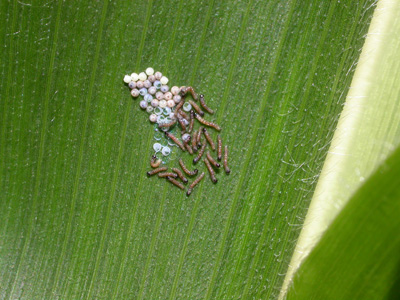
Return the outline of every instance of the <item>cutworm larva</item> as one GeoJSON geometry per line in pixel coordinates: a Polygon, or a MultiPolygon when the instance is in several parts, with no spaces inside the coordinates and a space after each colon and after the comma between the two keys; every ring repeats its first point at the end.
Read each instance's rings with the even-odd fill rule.
{"type": "Polygon", "coordinates": [[[151,160],[150,164],[152,168],[158,168],[160,165],[162,161],[160,160],[162,159],[157,159],[156,155],[153,155],[151,160]]]}
{"type": "Polygon", "coordinates": [[[188,197],[192,192],[194,187],[204,178],[205,174],[203,171],[190,185],[188,190],[186,194],[188,197]]]}
{"type": "Polygon", "coordinates": [[[208,151],[207,152],[206,156],[208,160],[214,167],[219,168],[220,168],[221,165],[214,159],[208,151]]]}
{"type": "Polygon", "coordinates": [[[179,182],[171,177],[166,177],[167,180],[172,183],[179,188],[183,190],[185,189],[184,185],[180,182],[179,182]]]}
{"type": "Polygon", "coordinates": [[[190,100],[188,101],[200,116],[204,116],[204,112],[201,109],[194,101],[190,100]]]}
{"type": "Polygon", "coordinates": [[[184,146],[180,140],[171,133],[169,132],[165,132],[165,135],[172,140],[184,151],[186,150],[184,146]]]}
{"type": "Polygon", "coordinates": [[[217,149],[218,147],[218,153],[217,158],[220,162],[222,158],[222,140],[219,134],[217,138],[218,144],[217,149]]]}
{"type": "Polygon", "coordinates": [[[212,122],[210,122],[202,118],[199,114],[195,113],[195,116],[198,121],[204,125],[211,127],[212,127],[218,131],[222,130],[221,129],[220,126],[212,122]]]}
{"type": "Polygon", "coordinates": [[[195,164],[200,160],[203,155],[207,144],[205,143],[207,142],[204,142],[201,147],[201,149],[200,149],[198,154],[197,157],[196,156],[193,160],[194,165],[195,164]]]}
{"type": "Polygon", "coordinates": [[[214,111],[212,109],[207,106],[204,100],[204,95],[202,94],[199,95],[199,100],[202,107],[210,114],[214,114],[214,111]]]}
{"type": "Polygon", "coordinates": [[[147,175],[150,176],[154,175],[160,172],[166,171],[169,168],[167,167],[159,167],[161,168],[157,168],[147,172],[147,175]]]}
{"type": "Polygon", "coordinates": [[[176,168],[172,168],[172,171],[176,173],[181,180],[185,183],[189,182],[188,181],[187,178],[185,178],[183,174],[180,170],[176,168]]]}
{"type": "Polygon", "coordinates": [[[169,177],[176,178],[178,175],[172,172],[160,172],[159,174],[158,172],[158,177],[169,177]]]}
{"type": "Polygon", "coordinates": [[[217,183],[218,180],[217,179],[215,176],[215,172],[207,158],[206,158],[203,160],[210,174],[211,179],[213,183],[217,183]]]}
{"type": "Polygon", "coordinates": [[[206,128],[203,128],[203,133],[206,138],[206,139],[210,145],[213,151],[215,150],[215,144],[211,137],[206,128]]]}
{"type": "Polygon", "coordinates": [[[197,171],[199,170],[195,169],[192,171],[189,170],[184,164],[183,160],[181,159],[179,159],[179,163],[182,169],[187,175],[192,176],[197,174],[199,172],[197,171]]]}
{"type": "Polygon", "coordinates": [[[228,147],[229,146],[225,145],[224,158],[224,168],[226,173],[229,174],[231,171],[229,167],[228,166],[228,147]]]}

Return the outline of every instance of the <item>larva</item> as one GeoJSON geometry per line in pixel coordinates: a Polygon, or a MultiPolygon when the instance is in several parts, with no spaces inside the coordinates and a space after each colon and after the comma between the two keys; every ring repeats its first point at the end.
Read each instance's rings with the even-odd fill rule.
{"type": "Polygon", "coordinates": [[[210,174],[211,179],[213,183],[217,183],[218,180],[217,179],[215,176],[215,172],[207,158],[206,158],[203,160],[210,174]]]}
{"type": "Polygon", "coordinates": [[[190,112],[190,122],[188,132],[191,133],[193,129],[194,123],[194,112],[192,109],[190,112]]]}
{"type": "Polygon", "coordinates": [[[212,122],[210,122],[204,119],[200,116],[198,115],[200,114],[195,113],[195,116],[198,121],[204,125],[211,127],[212,127],[218,131],[222,130],[221,129],[220,126],[212,122]]]}
{"type": "Polygon", "coordinates": [[[186,195],[189,196],[192,192],[194,187],[204,178],[205,174],[203,171],[190,185],[188,190],[187,191],[186,195]]]}
{"type": "Polygon", "coordinates": [[[158,177],[164,178],[165,177],[169,177],[176,178],[178,175],[172,172],[160,172],[159,174],[158,172],[158,177]]]}
{"type": "Polygon", "coordinates": [[[185,183],[189,182],[188,181],[187,178],[185,178],[183,174],[180,170],[176,168],[172,168],[172,171],[176,173],[181,180],[185,183]]]}
{"type": "Polygon", "coordinates": [[[181,159],[179,159],[179,163],[182,169],[187,175],[192,176],[197,174],[199,172],[197,171],[199,170],[195,169],[192,171],[189,170],[184,164],[183,160],[181,159]]]}
{"type": "Polygon", "coordinates": [[[228,149],[227,145],[225,145],[224,158],[224,168],[226,173],[229,174],[231,171],[229,167],[228,166],[228,149]]]}
{"type": "Polygon", "coordinates": [[[189,120],[189,116],[186,112],[181,109],[180,109],[178,113],[184,118],[187,120],[189,120]]]}
{"type": "Polygon", "coordinates": [[[207,152],[206,156],[208,160],[214,167],[219,168],[220,168],[221,165],[212,157],[208,151],[207,152]]]}
{"type": "Polygon", "coordinates": [[[200,116],[204,116],[204,112],[201,109],[194,101],[190,100],[188,101],[200,116]]]}
{"type": "Polygon", "coordinates": [[[196,137],[197,142],[197,146],[198,148],[201,147],[201,135],[203,127],[204,126],[200,126],[200,127],[197,133],[197,139],[196,137]]]}
{"type": "Polygon", "coordinates": [[[217,158],[220,162],[222,158],[222,140],[219,134],[217,138],[218,144],[217,149],[218,147],[218,153],[217,158]]]}
{"type": "Polygon", "coordinates": [[[157,168],[159,167],[161,163],[161,159],[157,159],[156,155],[153,155],[151,159],[150,164],[152,168],[157,168]]]}
{"type": "Polygon", "coordinates": [[[172,183],[179,188],[183,190],[184,189],[185,189],[184,185],[180,182],[179,182],[171,177],[166,177],[167,180],[172,183]]]}
{"type": "Polygon", "coordinates": [[[154,175],[160,172],[166,171],[169,168],[167,167],[159,167],[161,168],[157,168],[147,172],[147,175],[150,176],[154,175]]]}
{"type": "Polygon", "coordinates": [[[212,109],[207,106],[204,100],[204,95],[202,94],[199,95],[199,100],[202,107],[210,114],[214,114],[214,111],[212,109]]]}
{"type": "Polygon", "coordinates": [[[179,111],[184,104],[185,101],[182,99],[177,105],[175,109],[174,114],[176,116],[178,115],[179,111]]]}
{"type": "Polygon", "coordinates": [[[197,152],[198,148],[197,150],[197,132],[194,132],[192,136],[192,148],[194,152],[197,152]]]}
{"type": "Polygon", "coordinates": [[[215,150],[215,144],[211,137],[206,128],[203,128],[203,133],[206,138],[206,139],[210,145],[213,151],[215,150]]]}
{"type": "Polygon", "coordinates": [[[172,140],[184,151],[186,150],[184,146],[180,140],[171,133],[166,131],[165,134],[166,136],[172,140]]]}
{"type": "Polygon", "coordinates": [[[170,127],[174,125],[177,121],[177,120],[175,117],[174,119],[169,122],[170,123],[159,124],[159,128],[168,127],[170,127]]]}
{"type": "Polygon", "coordinates": [[[204,142],[201,147],[201,149],[200,149],[198,154],[197,157],[196,156],[193,160],[194,165],[195,164],[200,160],[203,155],[207,144],[205,143],[207,142],[204,142]]]}
{"type": "Polygon", "coordinates": [[[180,126],[181,124],[182,131],[186,132],[186,125],[184,121],[185,120],[179,113],[177,116],[180,126]]]}
{"type": "Polygon", "coordinates": [[[191,146],[190,146],[188,142],[184,142],[184,145],[187,150],[191,156],[192,154],[193,156],[193,150],[191,146]]]}
{"type": "Polygon", "coordinates": [[[181,92],[180,92],[182,97],[183,97],[188,93],[186,92],[190,92],[193,98],[193,99],[197,100],[198,99],[198,95],[197,94],[194,90],[193,87],[189,86],[187,87],[183,87],[181,88],[181,92]]]}

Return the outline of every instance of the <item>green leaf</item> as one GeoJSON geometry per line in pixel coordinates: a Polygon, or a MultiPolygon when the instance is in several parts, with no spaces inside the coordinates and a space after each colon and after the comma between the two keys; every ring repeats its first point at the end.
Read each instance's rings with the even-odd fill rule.
{"type": "Polygon", "coordinates": [[[374,173],[360,188],[352,197],[323,236],[321,240],[304,262],[296,274],[286,299],[398,299],[399,293],[400,255],[400,238],[398,231],[400,224],[400,176],[400,148],[398,148],[374,173]]]}
{"type": "Polygon", "coordinates": [[[0,103],[1,128],[0,137],[0,299],[98,299],[168,299],[275,298],[278,294],[343,105],[374,8],[374,1],[195,1],[106,1],[92,3],[61,1],[0,1],[1,74],[0,103]],[[149,65],[169,76],[170,84],[191,85],[206,96],[209,105],[216,110],[215,121],[222,126],[222,138],[230,148],[231,176],[220,174],[218,185],[205,179],[190,198],[165,181],[146,177],[153,140],[153,129],[121,80],[125,74],[144,70],[149,65]]]}
{"type": "MultiPolygon", "coordinates": [[[[391,1],[379,1],[358,64],[345,105],[334,136],[311,203],[289,267],[281,293],[281,298],[285,293],[287,288],[295,273],[304,259],[318,242],[322,234],[327,230],[331,230],[329,226],[357,190],[380,164],[400,143],[400,116],[398,112],[400,108],[400,89],[399,84],[400,56],[398,52],[400,25],[398,14],[400,10],[400,3],[391,1]]],[[[384,297],[378,292],[375,297],[384,297]]],[[[340,286],[338,293],[344,292],[340,286]]]]}

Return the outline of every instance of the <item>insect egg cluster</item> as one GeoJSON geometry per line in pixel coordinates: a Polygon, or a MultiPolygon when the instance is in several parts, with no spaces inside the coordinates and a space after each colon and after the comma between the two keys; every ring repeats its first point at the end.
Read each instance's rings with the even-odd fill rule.
{"type": "MultiPolygon", "coordinates": [[[[202,159],[213,183],[218,181],[217,177],[221,164],[217,162],[222,160],[222,139],[218,134],[216,146],[212,136],[214,131],[221,131],[220,126],[204,118],[205,112],[212,115],[214,111],[205,104],[204,95],[198,95],[193,87],[187,86],[168,86],[169,79],[160,72],[155,72],[153,68],[148,68],[143,72],[124,76],[123,80],[131,90],[131,94],[134,99],[143,97],[138,106],[149,114],[149,121],[154,124],[155,138],[156,142],[152,145],[154,152],[150,160],[151,170],[147,172],[148,176],[158,175],[159,178],[164,178],[179,188],[185,190],[185,184],[190,183],[183,173],[188,177],[193,179],[186,191],[188,196],[192,193],[193,189],[205,176],[204,172],[199,172],[197,168],[192,171],[186,166],[182,158],[179,158],[179,165],[183,172],[177,168],[173,167],[171,172],[168,172],[168,167],[159,165],[164,165],[177,159],[176,152],[180,150],[181,154],[187,153],[194,156],[193,164],[197,163],[202,159]],[[217,160],[213,159],[212,151],[217,152],[217,160]],[[205,151],[208,146],[212,152],[205,151]]],[[[225,144],[223,166],[226,174],[231,173],[228,164],[228,148],[225,144]]]]}

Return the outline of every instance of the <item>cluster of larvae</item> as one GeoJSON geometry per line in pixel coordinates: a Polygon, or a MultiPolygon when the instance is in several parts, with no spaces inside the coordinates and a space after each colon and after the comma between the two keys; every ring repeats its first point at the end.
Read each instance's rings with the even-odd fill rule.
{"type": "MultiPolygon", "coordinates": [[[[168,120],[152,120],[150,117],[150,121],[157,123],[158,129],[164,132],[167,139],[172,141],[184,152],[195,156],[193,159],[193,164],[197,164],[201,159],[207,169],[213,184],[218,182],[216,175],[221,166],[220,162],[222,162],[225,173],[228,174],[231,172],[228,166],[228,149],[227,145],[222,146],[222,140],[220,135],[216,136],[218,141],[214,142],[211,130],[221,131],[220,126],[213,122],[209,121],[204,118],[205,112],[211,115],[215,112],[206,105],[203,94],[198,95],[192,87],[188,86],[177,87],[173,87],[173,98],[174,105],[170,104],[171,111],[168,120]],[[180,134],[180,138],[171,132],[176,129],[180,134]],[[216,152],[217,156],[215,160],[211,152],[216,152]],[[189,112],[182,107],[191,108],[189,112]],[[199,128],[195,130],[196,124],[199,124],[199,128]],[[196,103],[200,102],[200,106],[196,103]]],[[[167,166],[161,166],[162,160],[153,155],[150,160],[151,170],[147,172],[148,176],[158,175],[158,177],[165,179],[179,188],[185,191],[185,187],[189,182],[189,177],[193,180],[190,184],[186,192],[187,197],[191,194],[193,190],[205,176],[205,172],[200,173],[198,169],[191,170],[186,166],[181,157],[179,160],[179,165],[181,169],[173,167],[170,172],[167,166]]],[[[124,79],[131,89],[136,85],[132,81],[137,77],[126,75],[124,79]]],[[[152,74],[154,69],[148,68],[145,72],[152,74]]],[[[145,96],[148,91],[141,90],[140,95],[145,96]]],[[[135,90],[131,95],[135,98],[139,96],[135,90]]],[[[160,77],[161,72],[156,72],[158,76],[160,77]]],[[[144,109],[144,105],[139,105],[144,109]]],[[[161,105],[158,101],[157,105],[161,105]]]]}

